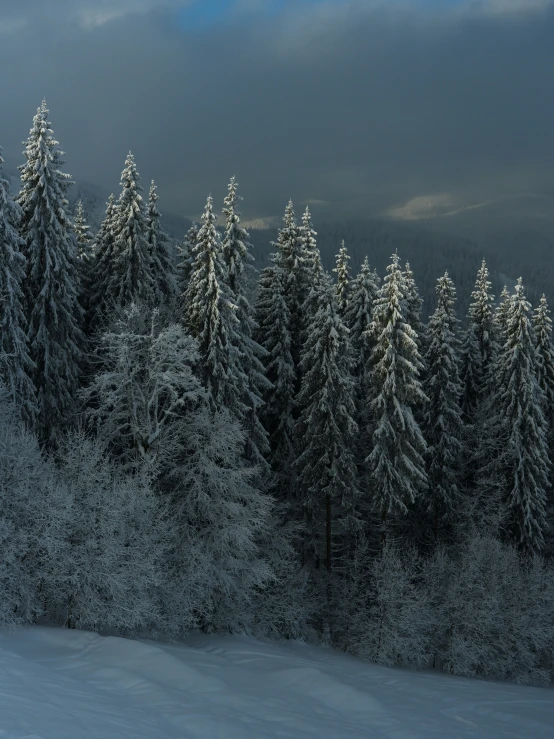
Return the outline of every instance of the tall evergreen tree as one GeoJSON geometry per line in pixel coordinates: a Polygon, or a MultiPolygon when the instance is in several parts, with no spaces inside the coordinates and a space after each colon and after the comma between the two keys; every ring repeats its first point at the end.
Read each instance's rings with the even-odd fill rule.
{"type": "Polygon", "coordinates": [[[425,327],[421,319],[421,314],[423,302],[418,290],[414,275],[409,263],[407,261],[403,272],[404,286],[404,299],[406,304],[405,311],[405,320],[411,327],[415,333],[418,346],[421,351],[425,333],[425,327]]]}
{"type": "Polygon", "coordinates": [[[283,273],[283,294],[290,316],[291,352],[295,368],[295,374],[299,383],[300,374],[298,370],[301,350],[304,324],[302,307],[308,295],[309,288],[305,279],[308,267],[306,263],[306,250],[302,247],[301,234],[301,228],[297,225],[292,201],[288,202],[283,220],[284,224],[278,233],[277,241],[272,244],[277,248],[276,263],[283,273]]]}
{"type": "Polygon", "coordinates": [[[427,374],[423,389],[430,400],[425,413],[429,487],[427,495],[427,511],[431,517],[434,536],[438,537],[440,525],[452,517],[459,493],[458,485],[461,459],[463,427],[460,408],[461,387],[459,361],[459,340],[457,336],[457,320],[454,311],[457,290],[446,272],[438,281],[436,290],[438,296],[437,307],[429,322],[426,358],[427,374]]]}
{"type": "Polygon", "coordinates": [[[85,334],[88,334],[91,315],[91,293],[93,281],[94,254],[93,249],[93,239],[89,233],[90,228],[87,222],[84,207],[81,199],[77,204],[74,219],[74,228],[77,250],[78,262],[81,276],[80,281],[81,287],[80,302],[84,310],[83,327],[85,334]]]}
{"type": "Polygon", "coordinates": [[[172,257],[169,237],[163,230],[161,224],[161,215],[156,204],[159,198],[154,180],[152,180],[150,186],[146,222],[146,239],[149,247],[150,267],[153,283],[153,302],[159,305],[171,303],[177,295],[177,286],[172,257]]]}
{"type": "Polygon", "coordinates": [[[220,235],[215,226],[217,218],[213,211],[213,199],[211,194],[207,200],[195,249],[193,266],[185,297],[185,322],[193,336],[198,339],[200,351],[204,382],[209,392],[210,402],[214,411],[225,406],[238,420],[243,421],[246,409],[244,402],[244,389],[249,383],[243,369],[243,355],[239,348],[237,308],[227,283],[227,271],[224,259],[220,235]]]}
{"type": "Polygon", "coordinates": [[[58,168],[63,164],[62,155],[48,120],[48,110],[44,100],[34,119],[24,153],[27,162],[20,167],[22,187],[17,199],[21,209],[21,228],[27,265],[25,292],[30,356],[35,366],[32,377],[37,397],[36,429],[43,440],[53,441],[73,410],[82,354],[83,336],[80,329],[82,309],[78,301],[80,289],[76,249],[70,221],[65,209],[67,205],[66,193],[71,181],[70,175],[64,173],[58,168]]]}
{"type": "Polygon", "coordinates": [[[240,214],[236,208],[240,197],[237,192],[238,184],[233,176],[228,187],[228,193],[225,199],[223,212],[226,218],[225,232],[222,245],[223,257],[227,267],[227,278],[232,301],[236,307],[236,316],[238,320],[235,333],[237,341],[242,371],[247,380],[243,388],[243,402],[246,408],[243,420],[246,442],[246,458],[265,469],[269,446],[267,433],[262,424],[259,416],[263,403],[264,393],[270,390],[272,386],[266,377],[263,362],[266,352],[255,338],[256,323],[253,308],[249,299],[251,284],[255,271],[251,263],[254,261],[251,251],[248,232],[240,225],[240,214]]]}
{"type": "Polygon", "coordinates": [[[80,260],[84,262],[90,261],[91,257],[92,244],[93,240],[89,233],[90,227],[87,222],[83,203],[81,199],[77,203],[73,224],[77,246],[77,253],[80,260]]]}
{"type": "Polygon", "coordinates": [[[463,341],[462,360],[462,378],[463,394],[462,405],[466,423],[473,424],[477,423],[482,401],[486,398],[486,387],[496,352],[494,337],[494,318],[493,309],[494,297],[491,291],[491,285],[485,259],[478,272],[470,306],[468,313],[469,325],[463,341]]]}
{"type": "Polygon", "coordinates": [[[550,310],[544,293],[540,300],[539,305],[534,312],[534,317],[533,321],[538,355],[537,379],[544,395],[545,405],[544,409],[549,431],[549,437],[551,441],[554,434],[554,346],[552,342],[552,321],[550,317],[550,310]]]}
{"type": "Polygon", "coordinates": [[[507,321],[508,317],[510,300],[510,295],[507,287],[505,284],[500,295],[500,301],[494,313],[493,320],[494,342],[496,352],[501,348],[506,338],[507,321]]]}
{"type": "Polygon", "coordinates": [[[351,282],[348,263],[350,261],[350,257],[345,246],[345,242],[343,239],[339,252],[336,256],[336,266],[333,271],[337,274],[337,279],[336,288],[339,314],[344,318],[346,314],[348,307],[351,288],[351,282]]]}
{"type": "Polygon", "coordinates": [[[508,526],[512,537],[517,544],[531,551],[539,551],[543,548],[546,525],[546,491],[549,486],[549,474],[550,466],[547,441],[547,425],[543,411],[544,397],[538,379],[540,363],[535,343],[530,305],[525,296],[521,277],[509,302],[506,331],[506,341],[500,352],[495,378],[500,381],[498,390],[495,394],[495,406],[498,410],[500,432],[504,441],[494,468],[504,492],[508,516],[508,526]]]}
{"type": "Polygon", "coordinates": [[[113,307],[109,301],[108,292],[108,284],[110,279],[112,263],[114,258],[114,233],[115,217],[117,206],[113,192],[109,197],[106,206],[105,216],[96,235],[94,245],[94,259],[91,271],[91,284],[90,291],[91,297],[89,315],[89,326],[94,329],[99,327],[109,311],[113,307]]]}
{"type": "Polygon", "coordinates": [[[355,365],[354,374],[360,381],[364,378],[372,348],[371,329],[373,305],[379,291],[379,278],[376,273],[371,271],[368,260],[366,256],[359,272],[353,283],[347,310],[343,320],[350,331],[351,343],[353,348],[355,365]]]}
{"type": "Polygon", "coordinates": [[[147,233],[147,224],[142,195],[142,188],[133,155],[129,153],[126,159],[124,168],[121,175],[121,183],[122,188],[113,217],[113,249],[109,275],[106,287],[106,302],[115,306],[127,306],[133,303],[151,304],[154,297],[154,284],[147,233]]]}
{"type": "Polygon", "coordinates": [[[337,311],[333,286],[329,277],[325,275],[320,293],[319,307],[310,324],[307,334],[308,338],[302,354],[301,368],[303,372],[301,389],[297,401],[301,410],[297,425],[299,455],[297,459],[298,486],[305,519],[305,558],[317,566],[324,564],[327,570],[331,570],[333,551],[333,525],[338,517],[339,526],[357,526],[355,507],[358,489],[356,465],[353,450],[358,427],[355,421],[354,385],[351,373],[351,357],[348,332],[337,311]]]}
{"type": "Polygon", "coordinates": [[[36,410],[36,399],[32,380],[33,364],[30,358],[26,335],[27,326],[23,308],[23,285],[25,278],[26,260],[22,253],[23,241],[18,233],[21,214],[19,206],[15,203],[9,192],[9,183],[2,175],[3,159],[0,152],[0,376],[2,384],[22,414],[24,420],[30,427],[34,426],[36,410]]]}
{"type": "Polygon", "coordinates": [[[265,351],[264,365],[267,379],[272,383],[273,389],[265,394],[265,404],[261,410],[262,421],[268,433],[270,447],[269,460],[274,471],[278,474],[280,487],[284,498],[289,494],[294,450],[294,427],[293,410],[296,384],[296,370],[291,349],[291,317],[289,308],[285,299],[284,278],[283,270],[278,266],[277,254],[273,256],[272,263],[261,272],[260,276],[256,312],[257,329],[255,335],[265,351]]]}
{"type": "Polygon", "coordinates": [[[417,343],[417,335],[406,319],[406,283],[400,268],[398,255],[393,254],[391,263],[387,268],[387,275],[374,303],[371,332],[375,344],[371,358],[371,376],[373,391],[371,411],[375,420],[372,436],[373,447],[366,460],[373,485],[374,505],[382,520],[382,540],[386,538],[388,518],[391,513],[404,514],[427,485],[424,457],[426,446],[421,430],[414,417],[413,408],[427,401],[419,377],[422,365],[417,343]]]}
{"type": "Polygon", "coordinates": [[[184,297],[191,273],[194,260],[194,250],[196,245],[199,229],[197,224],[193,222],[184,238],[182,243],[177,246],[177,250],[180,258],[178,265],[178,278],[179,292],[182,301],[184,297]]]}

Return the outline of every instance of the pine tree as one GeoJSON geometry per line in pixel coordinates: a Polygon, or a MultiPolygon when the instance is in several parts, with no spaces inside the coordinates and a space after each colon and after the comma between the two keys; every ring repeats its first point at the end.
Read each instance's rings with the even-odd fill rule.
{"type": "Polygon", "coordinates": [[[494,338],[494,322],[493,309],[494,297],[490,289],[489,273],[484,259],[478,272],[474,290],[472,294],[473,301],[470,306],[468,315],[477,344],[477,357],[479,364],[473,369],[473,373],[480,383],[478,390],[480,398],[485,394],[488,375],[491,365],[494,361],[496,350],[494,338]]]}
{"type": "Polygon", "coordinates": [[[192,271],[185,296],[185,323],[194,337],[198,339],[205,384],[208,389],[213,410],[226,407],[239,421],[243,420],[247,409],[244,403],[244,389],[249,383],[243,369],[243,355],[239,348],[237,308],[227,284],[227,271],[222,250],[221,237],[215,226],[217,218],[213,211],[213,200],[211,194],[207,200],[196,244],[192,271]]]}
{"type": "Polygon", "coordinates": [[[36,428],[41,439],[53,441],[62,425],[67,422],[73,410],[82,356],[83,336],[79,327],[82,320],[82,309],[77,299],[80,291],[78,262],[71,224],[65,210],[67,205],[66,192],[71,183],[70,176],[60,171],[62,155],[48,120],[48,110],[44,101],[34,118],[24,154],[27,161],[20,167],[22,187],[17,199],[22,211],[21,228],[27,265],[25,292],[30,356],[35,366],[32,379],[35,387],[38,406],[36,428]]]}
{"type": "Polygon", "coordinates": [[[189,281],[194,259],[194,250],[196,245],[199,229],[197,224],[193,222],[183,240],[182,244],[178,245],[177,249],[180,259],[178,266],[178,275],[179,293],[183,301],[189,281]]]}
{"type": "Polygon", "coordinates": [[[514,295],[510,298],[506,328],[506,341],[500,352],[495,378],[499,381],[499,387],[495,395],[495,406],[498,410],[500,432],[504,441],[494,468],[500,479],[507,507],[510,534],[518,545],[532,551],[540,551],[544,545],[544,534],[546,527],[546,491],[549,486],[549,474],[550,466],[547,439],[547,425],[543,411],[544,397],[538,379],[540,362],[535,344],[530,305],[526,299],[520,277],[516,286],[514,295]]]}
{"type": "Polygon", "coordinates": [[[91,272],[91,296],[89,316],[89,326],[95,329],[99,327],[114,306],[109,302],[108,289],[114,255],[114,230],[117,205],[112,192],[107,201],[105,215],[95,239],[94,250],[94,260],[91,272]]]}
{"type": "Polygon", "coordinates": [[[381,517],[382,525],[382,540],[386,538],[387,520],[391,513],[405,514],[410,506],[427,486],[427,478],[423,456],[427,448],[419,426],[414,418],[413,407],[428,401],[418,380],[422,365],[417,343],[417,335],[406,319],[405,279],[400,269],[398,256],[393,254],[391,263],[387,268],[387,275],[374,303],[371,332],[375,345],[371,358],[371,375],[373,394],[371,409],[375,422],[372,435],[373,447],[366,460],[373,483],[374,504],[381,517]]]}
{"type": "Polygon", "coordinates": [[[337,274],[337,281],[336,288],[339,314],[344,318],[348,309],[350,293],[351,293],[351,282],[348,264],[350,259],[343,239],[339,252],[336,256],[336,266],[333,271],[337,274]]]}
{"type": "Polygon", "coordinates": [[[152,180],[149,192],[146,223],[146,239],[149,247],[150,263],[150,269],[153,281],[153,302],[157,305],[161,305],[171,303],[177,295],[177,287],[170,247],[170,241],[168,236],[161,227],[161,215],[157,207],[157,202],[159,198],[154,180],[152,180]]]}
{"type": "Polygon", "coordinates": [[[438,296],[437,307],[429,322],[426,358],[427,373],[424,388],[429,401],[425,414],[429,487],[427,495],[427,510],[431,518],[435,538],[439,535],[439,525],[451,518],[456,506],[459,493],[458,485],[461,459],[463,427],[460,408],[461,386],[459,364],[459,341],[457,337],[457,321],[454,310],[456,291],[452,281],[446,272],[438,281],[436,290],[438,296]]]}
{"type": "Polygon", "coordinates": [[[255,334],[258,341],[265,351],[264,365],[267,379],[272,383],[273,388],[271,392],[266,393],[264,406],[261,411],[262,422],[268,433],[270,447],[269,460],[272,468],[279,476],[281,489],[290,490],[290,486],[285,484],[284,478],[290,482],[294,452],[294,425],[293,412],[296,382],[296,370],[291,349],[291,314],[285,299],[284,276],[283,270],[278,266],[278,258],[274,256],[271,264],[261,272],[255,314],[258,327],[255,334]]]}
{"type": "Polygon", "coordinates": [[[106,289],[106,302],[115,306],[127,306],[133,303],[151,304],[154,298],[154,286],[147,234],[147,222],[144,209],[140,180],[133,155],[129,152],[121,176],[122,189],[113,218],[113,254],[106,289]]]}
{"type": "Polygon", "coordinates": [[[510,295],[507,287],[505,284],[500,296],[500,301],[494,313],[493,320],[494,343],[495,351],[500,350],[506,338],[507,321],[509,310],[509,305],[510,295]]]}
{"type": "Polygon", "coordinates": [[[26,260],[22,253],[23,242],[18,233],[21,211],[9,193],[9,183],[2,175],[3,159],[0,152],[0,376],[2,384],[21,413],[24,421],[33,428],[36,411],[36,399],[32,380],[33,364],[30,358],[26,335],[27,326],[23,308],[23,286],[25,278],[26,260]]]}
{"type": "Polygon", "coordinates": [[[319,307],[311,322],[307,333],[309,337],[302,354],[301,368],[303,372],[302,385],[297,400],[301,412],[297,425],[299,455],[296,462],[301,505],[304,510],[306,529],[305,537],[306,559],[318,566],[325,565],[327,572],[331,570],[335,536],[332,530],[335,522],[349,529],[357,526],[355,507],[357,492],[357,473],[353,449],[357,431],[355,419],[354,384],[350,373],[351,365],[348,332],[337,311],[333,286],[329,277],[325,275],[320,295],[319,307]]]}
{"type": "Polygon", "coordinates": [[[240,225],[240,214],[236,208],[240,197],[237,192],[238,184],[233,176],[228,187],[228,193],[225,199],[223,212],[226,218],[225,232],[222,245],[223,256],[227,267],[227,279],[232,301],[236,307],[237,324],[235,333],[237,341],[243,375],[248,379],[242,390],[242,398],[246,409],[243,419],[243,423],[246,434],[246,458],[258,465],[266,471],[269,448],[267,433],[260,420],[260,411],[263,405],[263,395],[273,387],[266,378],[263,362],[266,352],[255,339],[256,322],[254,316],[254,310],[249,299],[250,286],[255,273],[248,232],[240,225]]]}

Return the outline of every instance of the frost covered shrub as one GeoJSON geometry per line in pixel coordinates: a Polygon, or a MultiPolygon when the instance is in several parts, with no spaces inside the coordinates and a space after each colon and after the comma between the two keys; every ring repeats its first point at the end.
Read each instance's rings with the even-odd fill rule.
{"type": "Polygon", "coordinates": [[[363,658],[375,663],[392,666],[396,665],[414,668],[428,664],[430,656],[430,637],[433,621],[426,595],[417,580],[419,561],[415,551],[400,552],[393,544],[387,544],[379,555],[370,560],[366,580],[366,596],[361,598],[355,617],[355,624],[351,632],[353,651],[363,658]]]}
{"type": "Polygon", "coordinates": [[[59,562],[57,577],[46,585],[46,593],[53,613],[62,613],[66,626],[84,628],[130,630],[151,625],[156,619],[156,588],[160,582],[164,537],[160,525],[159,502],[145,475],[125,473],[110,459],[103,444],[81,432],[75,432],[63,440],[58,451],[58,486],[66,489],[68,504],[62,514],[64,532],[67,545],[64,559],[59,562]]]}
{"type": "Polygon", "coordinates": [[[491,537],[475,536],[467,540],[455,557],[450,558],[440,551],[425,565],[424,576],[430,604],[436,617],[437,626],[434,638],[435,663],[451,674],[474,676],[485,676],[525,683],[546,683],[549,679],[547,671],[541,667],[545,656],[552,653],[554,642],[554,624],[552,620],[552,606],[554,595],[554,574],[539,557],[521,557],[514,548],[491,537]]]}
{"type": "Polygon", "coordinates": [[[20,415],[2,388],[0,397],[0,624],[7,625],[29,622],[42,614],[44,583],[55,580],[59,561],[63,558],[65,545],[61,521],[61,513],[68,501],[56,483],[54,467],[42,456],[37,440],[24,426],[20,419],[20,415]]]}

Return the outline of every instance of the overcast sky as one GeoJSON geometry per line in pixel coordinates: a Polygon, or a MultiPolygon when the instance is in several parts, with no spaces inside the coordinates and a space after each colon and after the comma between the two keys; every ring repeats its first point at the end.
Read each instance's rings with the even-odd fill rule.
{"type": "Polygon", "coordinates": [[[300,208],[305,202],[355,203],[374,212],[422,196],[455,193],[472,200],[521,191],[554,192],[554,2],[542,0],[201,0],[0,0],[0,140],[8,166],[20,164],[22,147],[41,97],[46,97],[55,134],[66,152],[66,168],[77,180],[99,183],[116,192],[126,152],[132,150],[145,183],[155,177],[165,210],[184,215],[198,214],[209,191],[220,202],[230,176],[236,174],[244,197],[243,210],[248,217],[281,213],[290,196],[300,208]]]}

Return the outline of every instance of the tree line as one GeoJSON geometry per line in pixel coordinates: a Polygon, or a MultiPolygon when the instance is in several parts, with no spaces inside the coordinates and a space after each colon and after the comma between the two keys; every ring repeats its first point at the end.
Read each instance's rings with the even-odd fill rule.
{"type": "Polygon", "coordinates": [[[200,223],[191,225],[173,260],[173,244],[164,231],[154,181],[145,202],[133,154],[126,156],[119,197],[110,196],[100,229],[91,235],[82,203],[70,215],[66,195],[71,183],[43,101],[25,144],[20,191],[13,198],[0,176],[1,405],[0,458],[3,617],[6,622],[32,621],[44,615],[72,626],[181,634],[194,627],[321,639],[384,664],[429,665],[464,674],[488,674],[525,681],[548,681],[554,634],[548,615],[554,602],[551,462],[554,439],[554,354],[550,313],[545,296],[533,311],[521,282],[495,302],[485,261],[478,272],[466,327],[462,332],[456,312],[456,289],[447,272],[436,283],[436,308],[426,324],[421,318],[422,301],[412,269],[394,252],[382,280],[365,258],[358,275],[351,275],[346,244],[338,250],[334,279],[323,267],[308,207],[299,222],[289,201],[269,264],[258,274],[254,267],[249,233],[240,222],[238,183],[232,177],[222,208],[222,227],[209,195],[200,223]]]}

